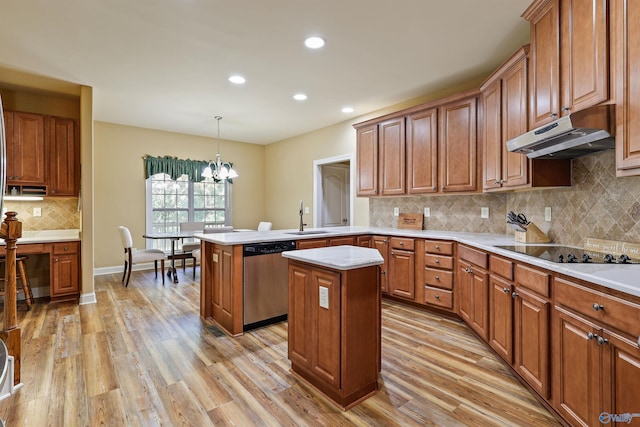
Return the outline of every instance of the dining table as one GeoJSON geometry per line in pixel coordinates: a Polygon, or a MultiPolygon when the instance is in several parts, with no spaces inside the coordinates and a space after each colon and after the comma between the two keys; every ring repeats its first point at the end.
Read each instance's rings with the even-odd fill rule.
{"type": "Polygon", "coordinates": [[[182,239],[191,238],[197,233],[201,233],[203,231],[178,231],[174,232],[150,233],[143,234],[143,238],[157,240],[171,240],[171,246],[170,265],[167,272],[167,276],[172,279],[174,283],[178,284],[178,279],[175,266],[176,252],[176,243],[182,239]]]}

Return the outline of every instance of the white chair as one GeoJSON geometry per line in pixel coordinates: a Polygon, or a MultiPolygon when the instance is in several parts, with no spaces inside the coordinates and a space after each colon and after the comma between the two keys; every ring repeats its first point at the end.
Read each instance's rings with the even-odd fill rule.
{"type": "Polygon", "coordinates": [[[132,247],[133,243],[131,234],[128,228],[123,226],[119,226],[119,232],[125,255],[124,260],[124,271],[122,281],[127,286],[128,286],[133,264],[143,263],[147,262],[154,261],[156,279],[158,276],[158,260],[161,260],[161,273],[163,286],[165,282],[164,275],[164,261],[166,257],[164,251],[157,249],[150,249],[138,250],[132,247]]]}
{"type": "Polygon", "coordinates": [[[258,231],[268,231],[272,229],[272,224],[271,222],[267,222],[261,221],[258,226],[258,231]]]}

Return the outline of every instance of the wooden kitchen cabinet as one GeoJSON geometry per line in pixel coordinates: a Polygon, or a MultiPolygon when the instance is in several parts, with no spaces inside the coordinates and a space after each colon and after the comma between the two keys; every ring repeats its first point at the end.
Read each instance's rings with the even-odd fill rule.
{"type": "Polygon", "coordinates": [[[416,280],[422,288],[423,296],[421,299],[416,298],[417,302],[448,311],[453,312],[455,299],[454,296],[454,273],[453,269],[454,263],[453,259],[454,251],[454,242],[431,240],[424,240],[424,244],[422,265],[418,270],[422,269],[421,276],[416,275],[416,280]],[[421,280],[418,282],[418,276],[421,280]]]}
{"type": "Polygon", "coordinates": [[[379,194],[384,196],[391,195],[405,195],[405,121],[404,117],[387,120],[378,125],[379,149],[379,194]]]}
{"type": "Polygon", "coordinates": [[[527,52],[530,46],[526,45],[517,51],[486,80],[481,87],[483,95],[483,125],[482,129],[484,142],[483,189],[487,192],[539,187],[571,186],[571,159],[552,160],[548,159],[528,159],[524,154],[508,152],[506,145],[507,141],[528,132],[527,52]]]}
{"type": "Polygon", "coordinates": [[[637,77],[640,73],[640,64],[637,60],[640,56],[640,3],[633,0],[612,0],[612,21],[611,32],[614,49],[612,63],[614,64],[615,80],[616,116],[616,160],[617,176],[629,176],[640,175],[640,112],[640,106],[637,101],[640,96],[640,81],[637,77]]]}
{"type": "Polygon", "coordinates": [[[412,301],[415,301],[415,262],[414,239],[395,237],[389,238],[389,256],[388,260],[389,264],[388,291],[390,295],[412,301]]]}
{"type": "Polygon", "coordinates": [[[79,191],[80,171],[79,145],[76,140],[77,136],[77,123],[74,119],[54,117],[47,117],[47,132],[48,136],[47,140],[48,152],[48,196],[78,196],[79,191]]]}
{"type": "Polygon", "coordinates": [[[381,290],[382,294],[388,294],[389,290],[389,237],[385,236],[374,236],[372,242],[373,246],[372,247],[378,250],[383,258],[384,262],[380,267],[379,275],[381,290]]]}
{"type": "Polygon", "coordinates": [[[488,263],[488,255],[482,251],[463,245],[458,245],[457,279],[456,288],[455,288],[459,303],[458,310],[459,315],[483,340],[488,341],[489,325],[489,275],[487,271],[488,263]]]}
{"type": "Polygon", "coordinates": [[[80,292],[80,242],[65,242],[63,243],[53,243],[50,257],[51,279],[50,293],[51,301],[60,301],[70,299],[77,299],[80,292]]]}
{"type": "Polygon", "coordinates": [[[45,166],[45,126],[44,115],[21,112],[5,111],[7,154],[7,186],[45,186],[46,175],[45,166]]]}
{"type": "Polygon", "coordinates": [[[559,117],[606,101],[609,97],[609,79],[608,58],[609,54],[608,25],[608,17],[609,13],[607,0],[535,0],[521,16],[530,22],[531,57],[529,77],[529,129],[537,128],[559,117]]]}
{"type": "Polygon", "coordinates": [[[478,190],[478,179],[477,175],[478,167],[477,144],[477,96],[472,96],[444,105],[438,108],[439,122],[439,163],[440,191],[444,193],[457,192],[472,192],[478,190]]]}
{"type": "Polygon", "coordinates": [[[356,147],[356,174],[357,196],[378,196],[378,124],[372,124],[361,128],[357,128],[356,147]]]}
{"type": "Polygon", "coordinates": [[[636,411],[628,409],[637,404],[637,392],[640,381],[640,305],[586,287],[575,282],[556,277],[553,283],[555,294],[555,308],[553,314],[554,337],[553,354],[554,389],[553,400],[554,408],[573,425],[598,425],[600,413],[621,414],[636,411]]]}
{"type": "Polygon", "coordinates": [[[492,255],[490,258],[490,295],[489,344],[508,364],[513,364],[514,303],[514,299],[512,295],[514,291],[514,263],[506,259],[492,255]]]}
{"type": "Polygon", "coordinates": [[[438,131],[437,108],[429,108],[429,109],[412,114],[407,117],[406,159],[407,165],[407,194],[413,194],[433,193],[438,191],[438,131]]]}

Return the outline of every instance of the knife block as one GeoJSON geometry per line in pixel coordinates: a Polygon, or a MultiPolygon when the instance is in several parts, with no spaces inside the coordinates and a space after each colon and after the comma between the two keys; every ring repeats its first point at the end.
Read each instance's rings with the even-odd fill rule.
{"type": "Polygon", "coordinates": [[[533,223],[530,223],[524,232],[520,231],[515,231],[515,241],[523,243],[548,243],[552,240],[541,230],[533,223]]]}

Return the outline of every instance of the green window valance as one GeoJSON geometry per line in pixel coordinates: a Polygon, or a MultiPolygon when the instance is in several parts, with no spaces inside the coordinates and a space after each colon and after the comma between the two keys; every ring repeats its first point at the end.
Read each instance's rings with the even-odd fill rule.
{"type": "MultiPolygon", "coordinates": [[[[175,157],[168,156],[160,157],[153,157],[148,155],[143,158],[145,167],[145,179],[158,173],[163,173],[167,174],[174,180],[183,175],[187,175],[192,182],[199,182],[203,180],[202,173],[209,163],[208,161],[184,159],[179,159],[175,157]]],[[[211,164],[212,168],[215,168],[215,164],[211,164]]]]}

